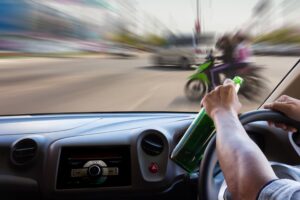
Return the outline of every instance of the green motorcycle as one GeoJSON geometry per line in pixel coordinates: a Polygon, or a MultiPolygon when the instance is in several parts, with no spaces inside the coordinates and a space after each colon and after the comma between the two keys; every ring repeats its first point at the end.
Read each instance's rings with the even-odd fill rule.
{"type": "MultiPolygon", "coordinates": [[[[259,100],[257,99],[263,92],[266,87],[266,83],[265,78],[261,76],[261,72],[264,68],[254,65],[250,63],[246,64],[247,63],[235,63],[235,67],[227,66],[219,75],[220,80],[221,84],[226,78],[232,78],[237,75],[242,77],[244,79],[244,83],[240,90],[239,94],[243,96],[247,99],[251,101],[259,100]]],[[[211,55],[209,55],[206,60],[203,64],[199,65],[195,73],[188,77],[188,80],[185,86],[185,93],[187,97],[190,101],[198,101],[202,99],[206,94],[215,88],[218,84],[214,79],[212,75],[211,70],[215,65],[215,58],[211,55]]],[[[221,67],[227,64],[222,64],[215,67],[221,67]]]]}

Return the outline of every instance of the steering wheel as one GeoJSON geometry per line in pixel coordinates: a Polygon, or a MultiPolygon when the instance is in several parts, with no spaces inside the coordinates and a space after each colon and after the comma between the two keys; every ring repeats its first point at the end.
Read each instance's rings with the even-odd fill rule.
{"type": "MultiPolygon", "coordinates": [[[[200,166],[199,181],[199,200],[227,200],[231,199],[229,191],[227,190],[227,186],[225,181],[223,181],[222,185],[215,183],[214,177],[215,171],[218,161],[216,151],[216,135],[214,135],[208,145],[206,149],[200,166]]],[[[271,121],[279,123],[282,123],[293,126],[299,130],[300,126],[300,123],[287,117],[281,113],[269,110],[258,110],[242,114],[239,118],[243,126],[249,123],[257,121],[271,121]]],[[[300,170],[294,169],[290,167],[290,168],[286,165],[278,163],[276,168],[283,168],[291,171],[292,177],[294,173],[294,180],[300,180],[300,170]]]]}

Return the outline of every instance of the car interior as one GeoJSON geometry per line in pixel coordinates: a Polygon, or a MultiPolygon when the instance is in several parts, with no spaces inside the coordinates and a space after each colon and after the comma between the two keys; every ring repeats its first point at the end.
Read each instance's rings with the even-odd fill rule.
{"type": "MultiPolygon", "coordinates": [[[[195,117],[197,113],[161,112],[140,112],[112,113],[47,114],[10,116],[0,116],[0,199],[7,199],[148,199],[229,199],[224,179],[216,158],[214,138],[209,144],[199,165],[199,170],[189,174],[170,159],[170,154],[195,117]]],[[[271,163],[278,176],[300,181],[300,170],[296,167],[300,161],[300,138],[297,133],[285,133],[280,129],[268,126],[267,120],[283,121],[297,126],[298,125],[281,114],[259,109],[257,111],[241,114],[241,120],[247,132],[260,148],[271,163]]],[[[272,102],[282,94],[286,94],[296,98],[300,98],[300,93],[298,88],[300,81],[300,66],[299,61],[287,74],[264,102],[272,102]]]]}

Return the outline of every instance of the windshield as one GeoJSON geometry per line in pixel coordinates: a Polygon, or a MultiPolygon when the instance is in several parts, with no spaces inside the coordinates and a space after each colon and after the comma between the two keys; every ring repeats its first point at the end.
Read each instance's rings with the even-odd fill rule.
{"type": "Polygon", "coordinates": [[[43,113],[141,111],[168,111],[197,112],[200,108],[200,102],[204,95],[228,78],[238,75],[246,80],[239,93],[245,111],[255,109],[259,106],[299,58],[300,52],[300,44],[299,1],[295,0],[225,0],[90,0],[0,0],[0,115],[43,113]]]}

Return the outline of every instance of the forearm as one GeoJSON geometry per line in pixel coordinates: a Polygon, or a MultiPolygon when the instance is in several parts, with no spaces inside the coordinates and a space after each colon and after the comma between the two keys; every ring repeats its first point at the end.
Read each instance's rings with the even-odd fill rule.
{"type": "Polygon", "coordinates": [[[276,177],[266,158],[254,142],[249,137],[240,123],[238,118],[235,114],[228,112],[221,112],[216,114],[214,119],[217,131],[217,150],[219,161],[225,177],[229,185],[228,184],[229,189],[237,199],[254,199],[262,186],[276,177]]]}

